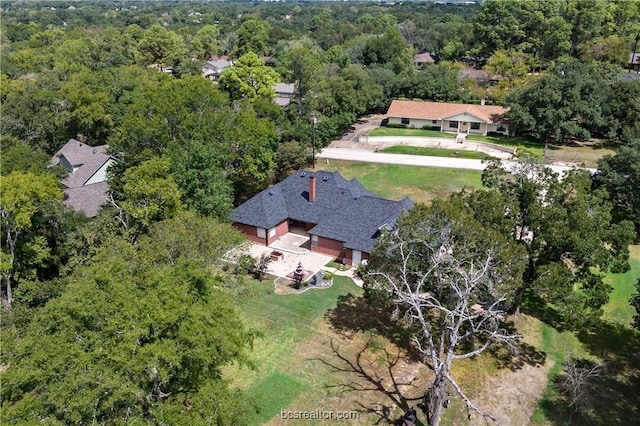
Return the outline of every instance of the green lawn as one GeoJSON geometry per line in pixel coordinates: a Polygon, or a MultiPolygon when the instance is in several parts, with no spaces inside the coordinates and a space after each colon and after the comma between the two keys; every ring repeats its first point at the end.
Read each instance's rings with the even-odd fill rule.
{"type": "MultiPolygon", "coordinates": [[[[537,349],[546,353],[554,365],[549,374],[549,380],[544,397],[540,402],[531,423],[535,425],[547,425],[566,420],[566,413],[564,407],[557,404],[557,392],[551,383],[561,371],[563,362],[570,357],[585,358],[608,355],[610,367],[609,375],[601,386],[619,389],[622,394],[619,399],[623,400],[630,395],[637,395],[639,383],[626,379],[627,374],[634,375],[633,368],[624,367],[629,361],[627,351],[635,353],[633,349],[629,351],[626,347],[634,344],[633,340],[637,340],[630,328],[630,323],[635,311],[629,304],[629,299],[635,292],[634,285],[640,277],[640,245],[630,246],[630,258],[631,270],[623,274],[608,274],[605,280],[614,287],[609,301],[604,307],[603,324],[595,333],[583,333],[579,340],[576,333],[559,332],[550,325],[540,322],[542,338],[537,349]],[[599,346],[610,349],[593,349],[599,346]]],[[[627,415],[632,418],[631,413],[626,413],[623,406],[617,406],[603,400],[599,411],[610,410],[612,416],[627,415]]],[[[592,419],[594,424],[608,424],[608,415],[605,413],[592,419]]],[[[617,424],[629,424],[621,419],[617,424]]],[[[633,354],[631,358],[633,364],[633,354]]]]}
{"type": "Polygon", "coordinates": [[[470,140],[479,141],[492,144],[504,146],[517,149],[517,152],[527,151],[536,157],[542,159],[544,154],[544,148],[543,144],[532,139],[516,137],[496,136],[468,135],[466,139],[470,140]]]}
{"type": "Polygon", "coordinates": [[[428,202],[434,198],[445,197],[465,187],[482,188],[481,171],[450,169],[367,163],[330,160],[329,164],[323,163],[318,165],[319,169],[329,171],[339,171],[346,179],[356,178],[369,190],[385,197],[396,200],[408,196],[415,202],[428,202]]]}
{"type": "Polygon", "coordinates": [[[259,412],[249,423],[257,425],[265,423],[291,404],[301,393],[313,387],[318,375],[324,376],[319,369],[300,372],[307,360],[296,358],[296,351],[299,344],[310,336],[318,332],[316,325],[328,311],[336,307],[339,297],[350,294],[357,296],[363,293],[348,277],[335,276],[331,287],[327,289],[310,290],[300,294],[281,295],[273,293],[273,281],[264,281],[258,285],[263,290],[242,305],[241,312],[246,324],[261,333],[261,337],[257,339],[250,357],[256,366],[254,370],[232,366],[225,369],[224,376],[236,387],[245,391],[259,412]]]}
{"type": "MultiPolygon", "coordinates": [[[[598,159],[605,155],[614,153],[614,150],[600,142],[596,141],[592,142],[584,142],[579,144],[565,145],[549,145],[547,155],[548,159],[555,161],[563,161],[577,163],[581,163],[588,167],[596,167],[598,159]]],[[[468,135],[466,139],[515,148],[520,152],[525,150],[541,160],[544,156],[544,144],[536,139],[518,137],[496,136],[468,135]]],[[[369,136],[403,136],[426,137],[456,138],[456,134],[431,130],[417,129],[408,129],[381,127],[370,132],[369,136]]]]}
{"type": "Polygon", "coordinates": [[[401,128],[379,127],[370,132],[368,136],[404,136],[427,137],[453,138],[457,137],[455,133],[440,132],[440,131],[421,129],[407,129],[401,128]]]}
{"type": "Polygon", "coordinates": [[[491,159],[493,157],[485,153],[475,151],[463,150],[455,150],[442,148],[417,147],[404,145],[396,145],[380,151],[386,153],[401,154],[429,156],[455,158],[476,159],[491,159]]]}
{"type": "Polygon", "coordinates": [[[636,245],[630,247],[630,258],[631,270],[623,274],[611,274],[607,275],[606,280],[613,288],[613,292],[611,293],[609,302],[604,306],[604,316],[607,320],[626,325],[630,324],[635,311],[628,302],[631,296],[635,294],[635,284],[640,278],[640,245],[636,245]]]}

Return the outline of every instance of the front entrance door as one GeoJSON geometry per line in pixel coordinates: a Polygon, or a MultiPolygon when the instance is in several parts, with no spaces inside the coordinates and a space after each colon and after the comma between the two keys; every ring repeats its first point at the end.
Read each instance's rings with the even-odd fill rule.
{"type": "Polygon", "coordinates": [[[352,253],[352,262],[354,266],[359,265],[357,264],[361,263],[361,252],[357,250],[353,250],[352,253]]]}
{"type": "Polygon", "coordinates": [[[468,122],[464,121],[460,123],[460,127],[459,132],[461,133],[465,133],[469,131],[468,122]]]}

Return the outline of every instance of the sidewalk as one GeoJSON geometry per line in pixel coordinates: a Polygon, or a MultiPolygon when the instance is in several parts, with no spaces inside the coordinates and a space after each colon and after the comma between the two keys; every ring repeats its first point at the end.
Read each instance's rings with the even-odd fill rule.
{"type": "Polygon", "coordinates": [[[357,268],[353,267],[348,270],[342,271],[335,268],[327,266],[322,266],[321,270],[332,273],[334,275],[343,276],[351,278],[355,283],[357,285],[362,288],[363,286],[363,281],[356,274],[356,269],[357,268]]]}

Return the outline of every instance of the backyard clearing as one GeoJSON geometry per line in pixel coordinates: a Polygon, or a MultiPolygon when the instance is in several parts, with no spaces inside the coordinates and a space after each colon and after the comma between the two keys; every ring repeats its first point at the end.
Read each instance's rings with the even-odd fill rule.
{"type": "MultiPolygon", "coordinates": [[[[387,311],[363,298],[361,289],[345,277],[335,277],[333,286],[326,289],[298,294],[282,295],[274,294],[270,283],[262,283],[266,291],[242,307],[247,325],[264,334],[254,345],[252,356],[257,369],[231,367],[226,369],[225,377],[247,392],[259,411],[250,424],[289,425],[315,425],[334,424],[338,419],[290,419],[296,413],[320,413],[324,415],[350,415],[343,423],[357,425],[390,424],[398,420],[405,410],[418,403],[432,376],[431,372],[421,361],[406,332],[390,319],[387,311]]],[[[452,372],[460,384],[480,407],[510,425],[526,425],[546,388],[547,373],[551,364],[527,342],[522,348],[521,361],[503,356],[496,358],[486,355],[459,363],[452,372]]],[[[459,424],[467,419],[462,401],[452,396],[450,408],[444,411],[443,424],[459,424]]],[[[533,343],[539,339],[539,335],[527,333],[533,343]]],[[[472,424],[484,424],[475,415],[472,424]]],[[[516,321],[527,322],[529,317],[521,316],[516,321]]],[[[423,413],[418,416],[424,421],[423,413]]]]}
{"type": "MultiPolygon", "coordinates": [[[[338,420],[327,416],[351,416],[342,423],[356,425],[393,424],[407,408],[416,405],[432,377],[431,372],[420,360],[406,331],[390,320],[388,312],[363,297],[363,290],[346,277],[335,276],[332,287],[296,294],[274,294],[272,280],[255,284],[259,290],[241,308],[246,325],[262,334],[255,342],[250,356],[256,367],[252,370],[235,366],[226,367],[223,376],[247,393],[258,412],[248,424],[291,425],[317,425],[334,424],[338,420]],[[291,419],[306,412],[309,416],[326,416],[312,419],[291,419]]],[[[597,335],[583,337],[567,331],[560,332],[532,316],[523,314],[511,319],[523,338],[517,359],[500,350],[454,364],[452,373],[461,387],[479,408],[493,415],[506,425],[541,425],[562,424],[567,415],[558,404],[558,397],[550,382],[558,375],[563,361],[571,357],[590,357],[595,344],[604,344],[602,332],[609,336],[608,344],[619,345],[630,341],[627,329],[622,325],[606,326],[597,335]]],[[[615,358],[611,365],[613,380],[602,387],[621,401],[636,394],[637,350],[630,345],[627,355],[615,358]],[[622,390],[614,390],[624,382],[622,390]]],[[[482,425],[487,424],[477,415],[468,423],[463,401],[452,396],[450,405],[443,413],[443,425],[471,424],[482,425]]],[[[639,246],[631,246],[633,270],[611,277],[612,283],[626,298],[628,288],[640,273],[639,246]]],[[[634,412],[621,413],[622,406],[607,397],[598,407],[604,419],[612,416],[630,419],[634,412]]],[[[628,311],[618,318],[629,318],[628,311]]]]}
{"type": "Polygon", "coordinates": [[[347,179],[357,178],[368,190],[390,199],[399,200],[405,196],[410,197],[415,202],[427,203],[435,198],[445,197],[466,187],[481,189],[481,171],[422,167],[411,166],[332,160],[326,162],[318,162],[318,170],[338,171],[347,179]]]}

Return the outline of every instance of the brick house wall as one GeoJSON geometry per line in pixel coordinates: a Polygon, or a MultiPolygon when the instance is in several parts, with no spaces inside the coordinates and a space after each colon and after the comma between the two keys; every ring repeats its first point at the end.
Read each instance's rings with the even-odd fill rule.
{"type": "Polygon", "coordinates": [[[233,225],[242,232],[244,233],[247,238],[254,242],[261,244],[266,245],[266,237],[262,238],[257,236],[257,227],[238,223],[234,223],[233,225]]]}
{"type": "Polygon", "coordinates": [[[275,228],[275,235],[273,236],[270,235],[269,231],[267,231],[267,245],[269,245],[276,241],[279,238],[283,236],[289,232],[289,223],[288,219],[285,219],[285,220],[276,225],[273,229],[275,228]]]}
{"type": "Polygon", "coordinates": [[[344,257],[345,253],[343,249],[343,242],[330,239],[322,237],[318,237],[317,245],[312,243],[311,247],[311,251],[319,252],[322,253],[339,258],[344,257]]]}

